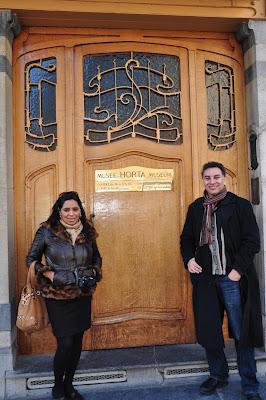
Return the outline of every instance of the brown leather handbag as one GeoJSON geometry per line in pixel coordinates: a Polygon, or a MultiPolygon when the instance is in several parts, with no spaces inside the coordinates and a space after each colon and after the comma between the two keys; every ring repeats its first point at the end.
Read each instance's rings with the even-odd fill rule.
{"type": "Polygon", "coordinates": [[[23,287],[18,307],[18,311],[17,315],[16,326],[22,331],[28,333],[32,333],[43,329],[48,326],[49,322],[47,311],[44,299],[38,287],[36,280],[35,271],[34,267],[36,262],[33,262],[30,267],[28,271],[27,280],[26,285],[23,287]]]}

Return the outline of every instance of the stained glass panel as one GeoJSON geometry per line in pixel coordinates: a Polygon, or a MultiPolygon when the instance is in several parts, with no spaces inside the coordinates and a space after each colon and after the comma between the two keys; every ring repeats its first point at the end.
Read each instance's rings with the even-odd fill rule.
{"type": "Polygon", "coordinates": [[[52,151],[56,149],[57,134],[56,111],[56,58],[49,58],[30,62],[25,67],[25,140],[33,149],[41,151],[52,151]]]}
{"type": "Polygon", "coordinates": [[[234,84],[234,77],[233,70],[231,67],[211,61],[206,61],[205,66],[205,79],[207,94],[208,118],[207,127],[209,148],[213,150],[224,150],[230,148],[235,143],[236,137],[235,101],[234,84]]]}
{"type": "Polygon", "coordinates": [[[159,142],[171,144],[177,144],[182,142],[182,124],[180,98],[181,94],[180,87],[179,59],[175,56],[148,54],[137,53],[125,53],[85,56],[83,65],[84,83],[84,140],[86,145],[97,145],[128,137],[141,137],[159,142]]]}

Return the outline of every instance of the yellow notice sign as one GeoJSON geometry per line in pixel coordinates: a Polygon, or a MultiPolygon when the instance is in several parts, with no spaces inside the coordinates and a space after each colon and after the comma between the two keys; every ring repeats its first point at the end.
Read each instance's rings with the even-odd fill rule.
{"type": "Polygon", "coordinates": [[[112,192],[135,191],[168,191],[172,190],[174,171],[173,169],[163,169],[147,168],[139,166],[132,166],[118,169],[100,170],[95,170],[95,192],[112,192]]]}

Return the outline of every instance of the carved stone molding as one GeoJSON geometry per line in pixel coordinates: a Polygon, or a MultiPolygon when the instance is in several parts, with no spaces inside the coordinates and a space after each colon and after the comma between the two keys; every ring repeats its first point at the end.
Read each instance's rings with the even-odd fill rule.
{"type": "Polygon", "coordinates": [[[12,14],[10,10],[6,10],[4,11],[0,11],[0,34],[1,36],[5,36],[12,42],[14,38],[18,36],[20,32],[21,28],[16,15],[12,14]]]}

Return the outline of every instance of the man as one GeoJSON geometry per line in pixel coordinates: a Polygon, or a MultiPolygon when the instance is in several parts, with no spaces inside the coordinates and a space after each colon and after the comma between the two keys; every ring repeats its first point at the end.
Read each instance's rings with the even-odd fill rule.
{"type": "Polygon", "coordinates": [[[197,340],[205,349],[210,372],[209,378],[200,385],[200,394],[210,395],[220,388],[228,384],[228,366],[224,351],[224,342],[222,328],[224,309],[228,318],[230,336],[234,337],[237,356],[238,369],[241,379],[242,390],[247,400],[257,400],[261,398],[258,392],[259,383],[256,377],[256,365],[253,348],[263,346],[263,339],[258,280],[253,262],[254,256],[260,249],[259,231],[250,202],[227,191],[225,184],[226,169],[222,164],[215,162],[208,162],[202,168],[202,178],[205,189],[204,196],[195,200],[189,207],[181,238],[181,251],[184,263],[190,274],[193,287],[193,305],[197,340]]]}

